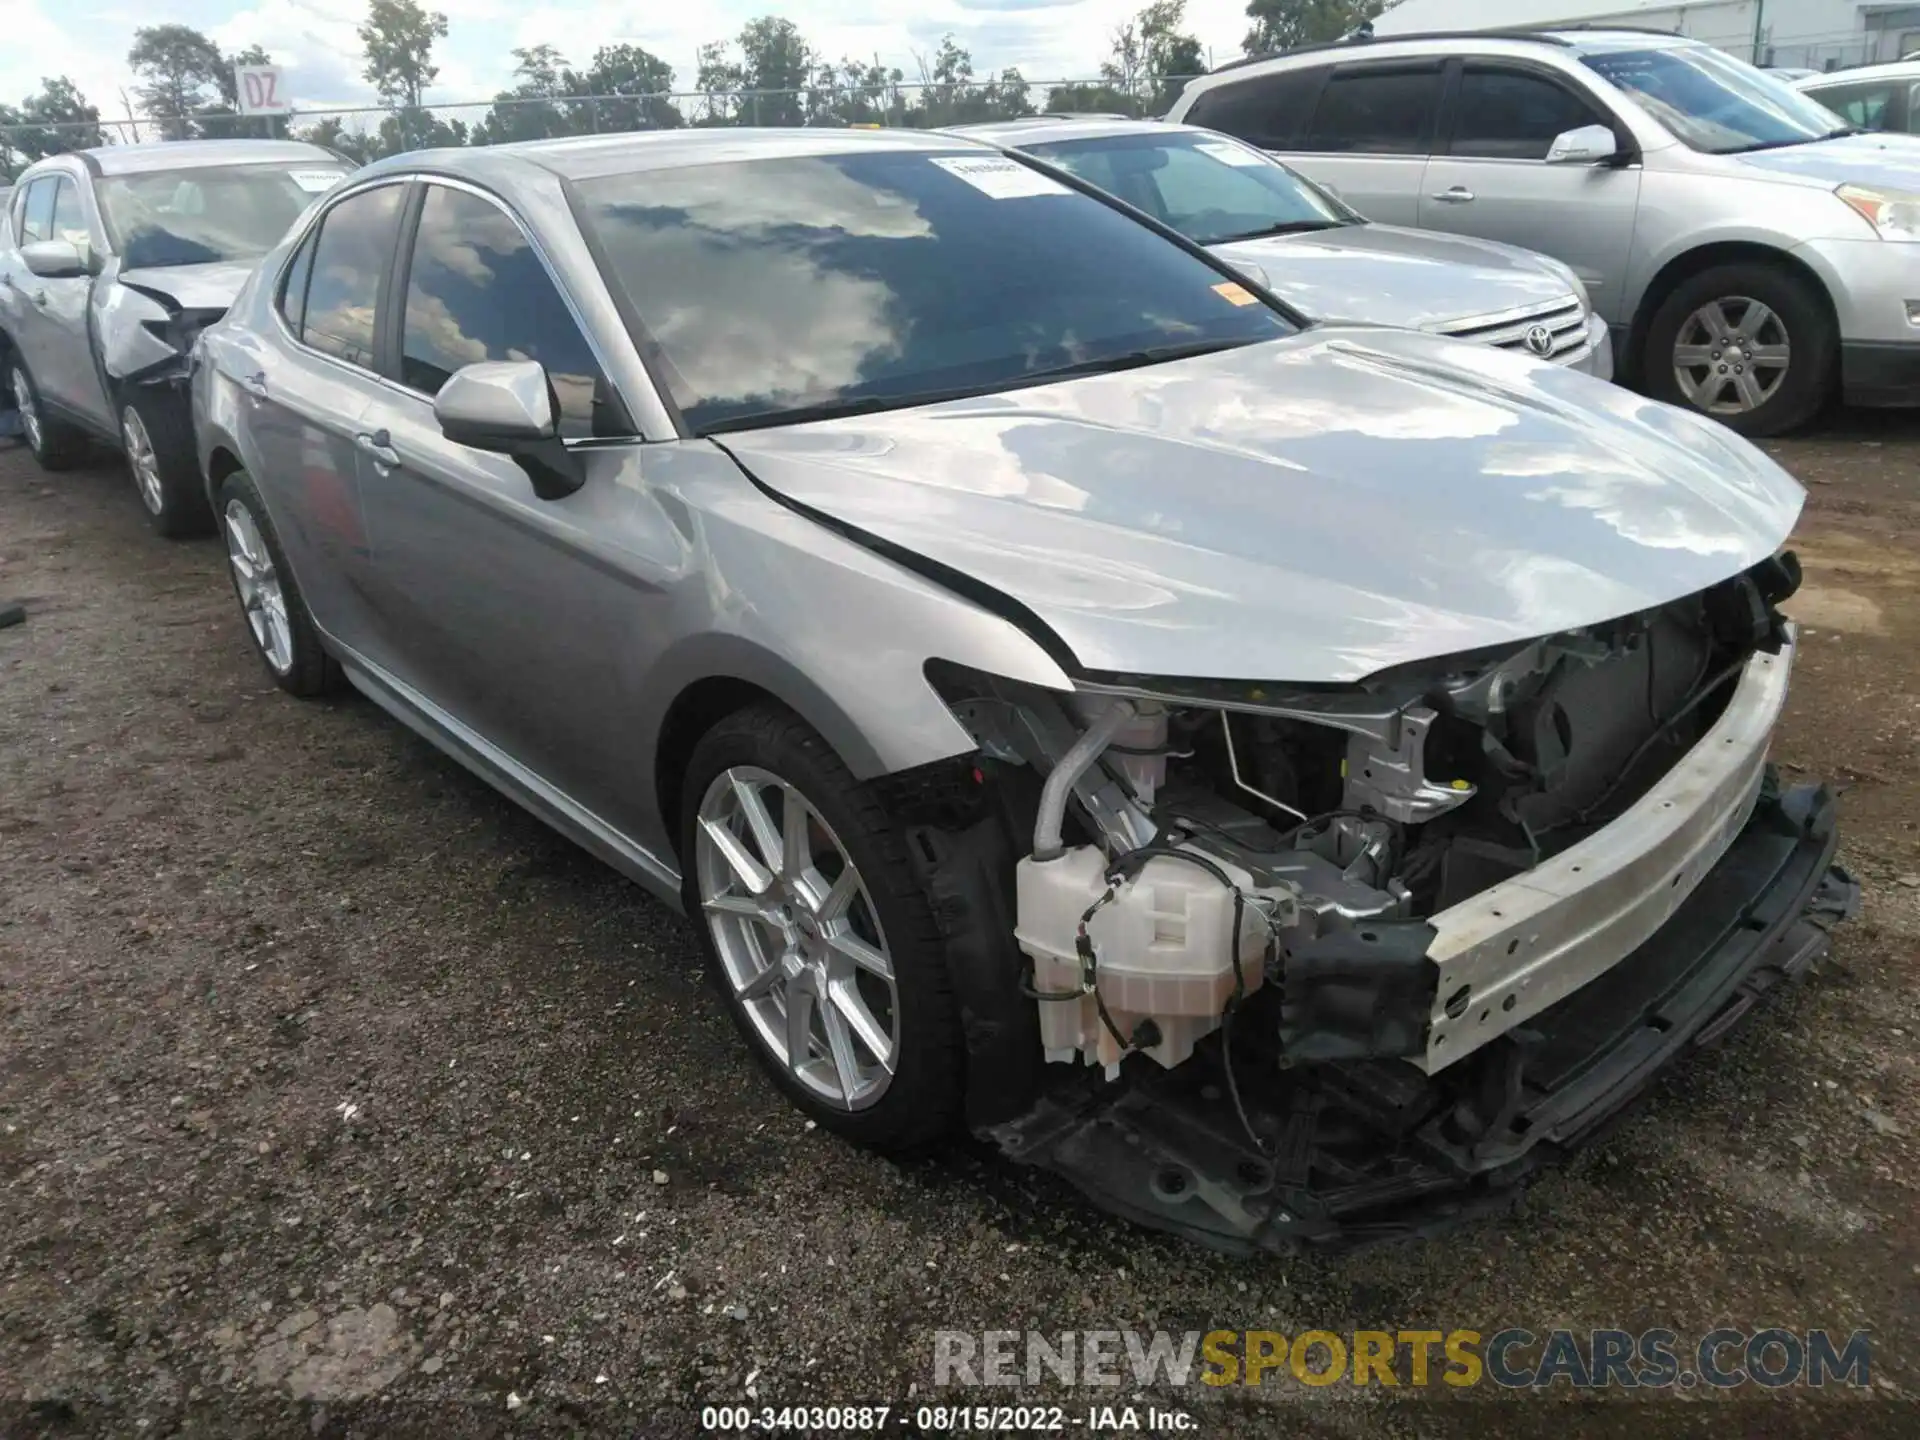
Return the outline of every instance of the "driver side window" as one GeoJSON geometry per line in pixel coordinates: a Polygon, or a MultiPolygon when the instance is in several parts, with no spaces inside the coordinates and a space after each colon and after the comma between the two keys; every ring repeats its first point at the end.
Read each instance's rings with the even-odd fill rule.
{"type": "Polygon", "coordinates": [[[1454,157],[1544,160],[1555,137],[1567,131],[1608,122],[1588,104],[1565,87],[1543,76],[1527,72],[1469,64],[1460,77],[1455,107],[1450,152],[1454,157]]]}

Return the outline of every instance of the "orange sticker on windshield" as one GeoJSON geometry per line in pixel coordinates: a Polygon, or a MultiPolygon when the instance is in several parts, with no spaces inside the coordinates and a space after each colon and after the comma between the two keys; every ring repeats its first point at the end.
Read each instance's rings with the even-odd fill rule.
{"type": "Polygon", "coordinates": [[[1228,281],[1211,287],[1214,292],[1235,306],[1244,306],[1258,303],[1257,297],[1237,282],[1228,281]]]}

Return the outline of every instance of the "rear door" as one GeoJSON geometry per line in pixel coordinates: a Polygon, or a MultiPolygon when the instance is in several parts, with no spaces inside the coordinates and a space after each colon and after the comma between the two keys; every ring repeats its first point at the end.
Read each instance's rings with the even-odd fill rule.
{"type": "Polygon", "coordinates": [[[1303,173],[1336,191],[1340,198],[1374,221],[1411,226],[1419,223],[1421,183],[1435,137],[1443,90],[1444,62],[1441,58],[1411,58],[1345,63],[1329,71],[1289,161],[1303,173]]]}
{"type": "Polygon", "coordinates": [[[1621,302],[1642,177],[1629,133],[1596,98],[1550,67],[1497,58],[1469,58],[1459,64],[1434,156],[1426,163],[1417,220],[1420,227],[1501,241],[1550,255],[1569,265],[1586,285],[1598,313],[1615,325],[1629,321],[1621,302]],[[1607,125],[1623,150],[1620,163],[1548,165],[1545,158],[1556,135],[1588,125],[1607,125]]]}
{"type": "Polygon", "coordinates": [[[276,307],[286,334],[261,354],[256,368],[236,377],[247,395],[248,431],[258,452],[249,459],[309,608],[323,631],[362,654],[372,632],[366,597],[370,557],[359,491],[359,457],[355,439],[364,415],[385,385],[374,370],[376,317],[388,286],[409,185],[398,180],[343,196],[320,217],[277,279],[276,307]]]}
{"type": "Polygon", "coordinates": [[[20,254],[20,247],[33,240],[44,239],[50,227],[54,188],[52,176],[20,185],[9,199],[9,234],[5,247],[0,249],[0,321],[17,344],[24,345],[23,327],[35,278],[27,271],[20,254]]]}

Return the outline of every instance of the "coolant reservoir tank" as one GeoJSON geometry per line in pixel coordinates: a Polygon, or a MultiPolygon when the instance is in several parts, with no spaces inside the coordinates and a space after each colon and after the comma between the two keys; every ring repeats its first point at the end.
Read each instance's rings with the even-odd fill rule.
{"type": "MultiPolygon", "coordinates": [[[[1235,890],[1201,866],[1167,855],[1149,859],[1088,921],[1099,993],[1122,1037],[1132,1038],[1141,1019],[1152,1019],[1160,1037],[1143,1051],[1169,1068],[1186,1060],[1199,1039],[1216,1028],[1235,987],[1236,952],[1243,986],[1249,992],[1262,985],[1270,928],[1260,901],[1292,907],[1290,891],[1261,896],[1246,873],[1209,856],[1248,897],[1239,934],[1234,934],[1235,890]]],[[[1122,1049],[1101,1019],[1092,994],[1080,994],[1084,972],[1074,944],[1081,918],[1107,888],[1105,855],[1093,847],[1076,847],[1053,861],[1022,860],[1017,867],[1017,941],[1033,961],[1035,990],[1061,997],[1036,1001],[1047,1059],[1117,1066],[1122,1049]]]]}

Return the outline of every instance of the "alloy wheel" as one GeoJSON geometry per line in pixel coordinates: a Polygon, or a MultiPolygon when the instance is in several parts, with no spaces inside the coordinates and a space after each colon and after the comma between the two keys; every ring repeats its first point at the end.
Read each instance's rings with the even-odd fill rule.
{"type": "Polygon", "coordinates": [[[1788,375],[1791,359],[1790,339],[1783,319],[1767,305],[1750,297],[1728,296],[1704,304],[1683,321],[1675,339],[1672,358],[1674,374],[1681,393],[1694,407],[1710,414],[1737,415],[1757,410],[1776,394],[1788,375]]]}
{"type": "Polygon", "coordinates": [[[695,865],[699,899],[728,984],[768,1055],[813,1097],[838,1110],[861,1111],[880,1100],[896,1072],[900,1040],[899,1002],[890,952],[876,909],[856,864],[821,814],[795,787],[764,768],[737,765],[716,776],[701,800],[697,819],[695,865]]]}
{"type": "Polygon", "coordinates": [[[30,447],[37,452],[43,447],[43,436],[40,418],[33,392],[24,372],[16,366],[11,375],[11,387],[13,391],[15,407],[20,415],[24,431],[30,447]]]}
{"type": "Polygon", "coordinates": [[[130,467],[144,503],[152,515],[160,515],[165,507],[158,459],[146,427],[137,409],[129,404],[122,411],[122,436],[130,467]]]}
{"type": "Polygon", "coordinates": [[[224,521],[230,563],[241,603],[258,647],[276,674],[287,675],[293,666],[293,639],[285,597],[276,569],[253,516],[241,499],[232,499],[226,507],[224,521]]]}

